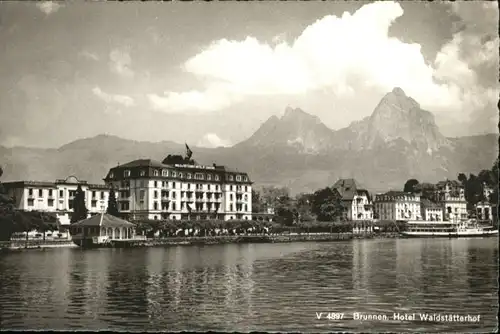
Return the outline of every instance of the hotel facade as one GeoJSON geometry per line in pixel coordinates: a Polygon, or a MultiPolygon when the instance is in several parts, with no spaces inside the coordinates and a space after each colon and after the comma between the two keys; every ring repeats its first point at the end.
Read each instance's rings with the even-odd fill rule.
{"type": "Polygon", "coordinates": [[[161,162],[149,159],[139,159],[110,169],[104,180],[108,188],[112,185],[117,192],[118,209],[122,216],[130,220],[143,219],[159,220],[210,219],[230,220],[235,219],[252,220],[252,184],[247,173],[214,164],[210,166],[199,165],[192,160],[178,156],[169,156],[161,162]]]}
{"type": "Polygon", "coordinates": [[[420,195],[396,191],[391,191],[384,194],[378,194],[375,196],[374,207],[379,220],[422,220],[421,210],[420,195]]]}
{"type": "Polygon", "coordinates": [[[89,184],[85,181],[79,180],[74,175],[64,179],[59,179],[54,182],[26,181],[6,182],[2,183],[7,192],[15,201],[15,205],[19,210],[30,211],[55,212],[61,226],[69,226],[73,209],[73,202],[76,191],[79,184],[85,195],[85,200],[88,211],[88,216],[105,211],[107,208],[109,193],[109,188],[103,184],[89,184]]]}

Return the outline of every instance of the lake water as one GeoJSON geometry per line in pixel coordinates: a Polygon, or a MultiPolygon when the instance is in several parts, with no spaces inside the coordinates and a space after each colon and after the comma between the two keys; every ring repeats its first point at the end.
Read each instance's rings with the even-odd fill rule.
{"type": "Polygon", "coordinates": [[[498,239],[485,239],[415,239],[359,240],[325,243],[255,244],[235,245],[183,246],[164,248],[108,249],[85,250],[68,248],[23,252],[0,255],[0,329],[58,329],[194,331],[356,331],[489,332],[498,328],[498,239]],[[469,321],[421,321],[420,314],[470,315],[469,321]],[[404,316],[416,315],[416,320],[393,320],[394,313],[404,316]],[[357,314],[374,315],[382,319],[363,320],[357,318],[357,314]],[[334,319],[333,313],[343,313],[342,319],[334,319]]]}

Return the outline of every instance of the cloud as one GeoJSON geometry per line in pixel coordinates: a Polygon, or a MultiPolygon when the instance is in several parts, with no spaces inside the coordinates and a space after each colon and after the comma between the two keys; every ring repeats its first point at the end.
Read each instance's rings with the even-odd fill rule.
{"type": "Polygon", "coordinates": [[[134,72],[130,66],[132,61],[129,52],[124,50],[115,49],[110,52],[110,60],[109,64],[111,71],[112,71],[122,76],[127,77],[134,77],[134,72]]]}
{"type": "MultiPolygon", "coordinates": [[[[171,112],[180,112],[184,110],[210,111],[225,108],[252,96],[287,95],[307,94],[316,91],[327,91],[338,97],[352,97],[359,88],[367,88],[382,92],[386,92],[397,86],[421,103],[425,109],[440,111],[465,111],[485,104],[484,100],[491,96],[493,92],[477,87],[478,76],[468,63],[472,59],[464,58],[460,51],[460,35],[454,36],[454,40],[443,47],[432,64],[426,63],[419,44],[409,44],[388,36],[389,28],[395,20],[403,15],[403,8],[397,3],[388,1],[366,4],[353,14],[345,13],[340,17],[332,15],[326,16],[309,25],[292,44],[276,38],[271,45],[250,36],[243,40],[217,40],[183,64],[184,70],[205,82],[205,89],[182,92],[167,91],[163,96],[149,95],[150,101],[154,107],[171,112]]],[[[492,55],[486,49],[481,53],[473,54],[479,64],[492,55]]],[[[495,49],[494,43],[488,49],[495,49]]]]}
{"type": "Polygon", "coordinates": [[[135,103],[134,99],[126,95],[110,94],[104,92],[98,87],[94,87],[92,90],[93,93],[100,98],[108,103],[117,103],[122,105],[126,107],[131,107],[135,105],[135,103]]]}
{"type": "Polygon", "coordinates": [[[221,147],[228,147],[232,145],[229,141],[221,139],[217,134],[213,133],[207,133],[197,144],[197,146],[204,147],[212,148],[221,147]]]}
{"type": "Polygon", "coordinates": [[[58,11],[62,6],[62,5],[54,1],[41,1],[43,2],[38,2],[36,6],[43,12],[47,15],[49,15],[58,11]]]}
{"type": "Polygon", "coordinates": [[[97,54],[84,50],[85,51],[80,52],[78,55],[85,58],[92,60],[97,61],[100,59],[97,54]]]}

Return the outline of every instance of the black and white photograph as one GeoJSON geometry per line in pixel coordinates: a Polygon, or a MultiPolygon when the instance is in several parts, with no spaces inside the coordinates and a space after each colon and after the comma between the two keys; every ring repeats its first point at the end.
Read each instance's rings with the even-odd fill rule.
{"type": "Polygon", "coordinates": [[[498,331],[499,285],[498,195],[499,183],[499,4],[493,1],[108,1],[0,1],[0,331],[240,332],[349,333],[482,333],[498,331]]]}

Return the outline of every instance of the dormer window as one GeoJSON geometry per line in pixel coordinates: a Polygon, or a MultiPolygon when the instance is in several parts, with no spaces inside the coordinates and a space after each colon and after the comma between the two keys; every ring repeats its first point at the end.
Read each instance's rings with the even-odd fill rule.
{"type": "Polygon", "coordinates": [[[159,174],[158,170],[154,170],[153,174],[154,172],[154,176],[159,176],[159,174]]]}
{"type": "Polygon", "coordinates": [[[243,180],[244,182],[248,182],[248,178],[245,176],[244,175],[243,180]]]}
{"type": "Polygon", "coordinates": [[[183,178],[183,176],[184,176],[182,172],[180,173],[179,174],[179,178],[183,178]]]}
{"type": "Polygon", "coordinates": [[[210,180],[212,179],[212,175],[211,174],[207,174],[207,180],[211,181],[210,180]]]}
{"type": "Polygon", "coordinates": [[[219,181],[220,179],[219,175],[215,175],[215,181],[219,181]]]}
{"type": "Polygon", "coordinates": [[[171,175],[172,177],[176,177],[177,173],[174,171],[172,171],[171,175]]]}
{"type": "Polygon", "coordinates": [[[124,177],[130,177],[130,170],[125,170],[124,173],[124,177]]]}
{"type": "Polygon", "coordinates": [[[241,176],[239,175],[236,176],[236,181],[241,181],[241,176]]]}
{"type": "Polygon", "coordinates": [[[234,179],[233,175],[229,175],[229,181],[233,181],[234,179]]]}
{"type": "Polygon", "coordinates": [[[187,173],[187,179],[191,179],[192,176],[191,173],[187,173]]]}
{"type": "Polygon", "coordinates": [[[146,171],[142,170],[140,172],[140,176],[143,177],[144,177],[146,173],[144,172],[146,171]]]}
{"type": "Polygon", "coordinates": [[[168,170],[164,170],[166,169],[162,170],[162,176],[166,177],[167,175],[168,177],[168,170]]]}
{"type": "Polygon", "coordinates": [[[114,178],[114,173],[112,172],[110,172],[109,176],[110,178],[114,178]]]}

